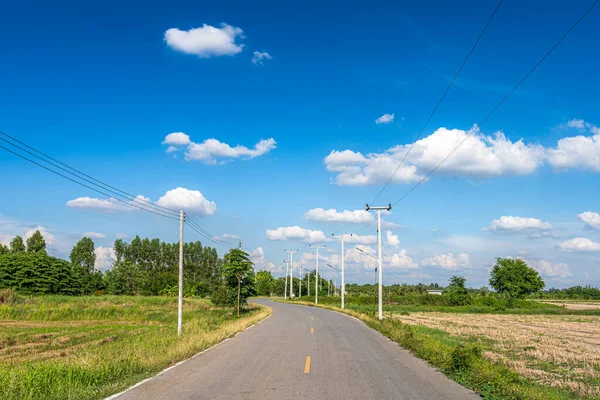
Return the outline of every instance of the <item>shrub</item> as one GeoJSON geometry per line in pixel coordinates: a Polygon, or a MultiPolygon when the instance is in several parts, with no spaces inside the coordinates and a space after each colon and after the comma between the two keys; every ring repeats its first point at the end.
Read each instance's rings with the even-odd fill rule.
{"type": "Polygon", "coordinates": [[[482,360],[482,350],[480,345],[476,343],[468,343],[464,344],[460,344],[453,349],[451,353],[450,362],[450,371],[455,372],[467,371],[471,369],[477,361],[482,360]]]}
{"type": "Polygon", "coordinates": [[[16,300],[16,294],[14,290],[15,289],[0,289],[0,305],[4,304],[7,305],[12,305],[16,300]]]}
{"type": "Polygon", "coordinates": [[[211,302],[215,305],[219,307],[232,307],[236,305],[237,299],[237,294],[229,288],[223,285],[217,285],[213,290],[211,294],[211,302]]]}

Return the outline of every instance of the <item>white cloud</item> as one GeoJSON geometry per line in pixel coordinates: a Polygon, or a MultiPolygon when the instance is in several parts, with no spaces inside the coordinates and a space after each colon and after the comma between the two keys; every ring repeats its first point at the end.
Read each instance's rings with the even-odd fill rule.
{"type": "Polygon", "coordinates": [[[5,233],[0,232],[0,244],[2,244],[6,246],[9,246],[11,241],[12,241],[13,236],[5,233]]]}
{"type": "MultiPolygon", "coordinates": [[[[486,136],[477,131],[465,141],[469,132],[458,129],[448,129],[441,127],[429,136],[416,142],[411,152],[393,178],[392,183],[409,183],[423,179],[429,171],[433,169],[464,141],[462,145],[436,171],[442,174],[464,176],[478,179],[507,175],[524,175],[533,172],[543,163],[545,155],[543,146],[535,144],[526,144],[521,140],[512,143],[501,131],[492,136],[486,136]]],[[[337,173],[335,180],[336,184],[360,186],[385,183],[398,167],[412,144],[393,146],[382,153],[370,153],[365,156],[350,150],[337,151],[333,150],[324,160],[326,167],[329,171],[337,173]]]]}
{"type": "Polygon", "coordinates": [[[125,233],[116,233],[115,237],[118,239],[124,239],[129,237],[129,235],[125,233]]]}
{"type": "Polygon", "coordinates": [[[549,223],[536,218],[530,218],[514,216],[501,216],[500,218],[492,221],[484,230],[488,230],[498,232],[517,232],[537,230],[544,231],[553,229],[553,226],[549,223]]]}
{"type": "Polygon", "coordinates": [[[105,271],[111,268],[113,263],[116,258],[115,252],[113,247],[104,247],[100,246],[95,249],[96,258],[95,267],[98,270],[105,271]]]}
{"type": "Polygon", "coordinates": [[[174,146],[185,146],[191,143],[189,135],[186,134],[182,132],[175,132],[167,135],[162,143],[165,144],[172,145],[169,149],[174,146]]]}
{"type": "Polygon", "coordinates": [[[382,221],[382,228],[395,229],[399,228],[403,228],[404,226],[401,225],[393,222],[382,221]]]}
{"type": "Polygon", "coordinates": [[[547,153],[548,161],[554,168],[561,170],[576,168],[600,172],[600,128],[588,122],[581,120],[572,120],[567,123],[567,127],[574,128],[589,132],[593,136],[587,136],[579,135],[571,137],[566,137],[559,140],[555,149],[548,149],[547,153]]]}
{"type": "Polygon", "coordinates": [[[253,54],[252,63],[256,64],[257,65],[263,65],[263,60],[271,60],[273,57],[267,52],[254,51],[253,54]]]}
{"type": "Polygon", "coordinates": [[[234,234],[224,233],[222,236],[223,238],[228,239],[240,239],[240,236],[234,234]]]}
{"type": "Polygon", "coordinates": [[[297,226],[291,226],[289,227],[280,227],[276,229],[266,231],[266,237],[270,240],[301,240],[307,243],[311,243],[318,242],[326,240],[326,236],[322,231],[316,230],[312,230],[304,228],[297,226]]]}
{"type": "Polygon", "coordinates": [[[383,115],[375,120],[376,124],[386,124],[391,123],[394,119],[394,113],[390,114],[387,114],[387,113],[383,115]]]}
{"type": "Polygon", "coordinates": [[[249,149],[248,147],[239,145],[232,147],[226,143],[221,142],[213,138],[205,140],[203,143],[190,143],[185,156],[187,160],[198,160],[208,164],[217,164],[217,158],[228,159],[234,159],[242,157],[246,157],[250,159],[263,155],[275,148],[276,148],[276,141],[272,138],[261,140],[255,145],[254,149],[249,149]]]}
{"type": "Polygon", "coordinates": [[[592,228],[595,229],[600,229],[600,215],[597,213],[589,211],[587,211],[577,215],[577,218],[584,223],[585,223],[586,227],[592,228]]]}
{"type": "Polygon", "coordinates": [[[549,238],[559,238],[560,236],[557,232],[553,231],[539,231],[541,232],[536,232],[528,235],[527,237],[532,239],[549,238]]]}
{"type": "Polygon", "coordinates": [[[557,245],[561,250],[569,252],[596,252],[600,251],[600,243],[593,242],[593,241],[587,238],[573,238],[559,244],[557,245]]]}
{"type": "Polygon", "coordinates": [[[471,267],[469,255],[465,253],[461,253],[455,256],[453,253],[446,253],[448,254],[443,254],[424,259],[420,264],[424,266],[435,267],[440,267],[444,269],[451,270],[467,269],[471,267]]]}
{"type": "Polygon", "coordinates": [[[222,23],[220,29],[206,24],[199,28],[194,28],[187,31],[183,31],[177,28],[168,29],[165,33],[164,38],[169,47],[181,52],[188,54],[194,54],[202,58],[208,58],[213,56],[234,55],[240,53],[243,49],[244,45],[235,43],[238,37],[243,38],[243,29],[222,23]]]}
{"type": "Polygon", "coordinates": [[[540,273],[540,275],[548,277],[559,277],[563,278],[572,276],[572,273],[569,268],[568,264],[564,263],[559,263],[553,264],[545,260],[524,260],[528,265],[540,273]]]}
{"type": "MultiPolygon", "coordinates": [[[[211,215],[215,213],[217,209],[216,203],[205,198],[200,191],[180,187],[167,191],[155,204],[163,207],[172,208],[177,210],[182,209],[190,214],[207,215],[211,215]]],[[[137,201],[130,201],[129,204],[133,204],[136,206],[129,206],[112,198],[106,199],[82,197],[70,200],[66,203],[67,207],[90,210],[100,212],[110,213],[120,211],[137,211],[141,208],[151,208],[152,204],[150,199],[141,195],[136,196],[137,201]]]]}
{"type": "Polygon", "coordinates": [[[171,145],[171,146],[168,147],[166,151],[167,153],[171,153],[175,152],[179,150],[177,147],[171,145]]]}
{"type": "Polygon", "coordinates": [[[400,243],[398,236],[393,234],[391,230],[387,230],[389,231],[386,231],[386,245],[391,246],[398,247],[400,243]]]}
{"type": "Polygon", "coordinates": [[[330,209],[326,210],[322,208],[315,208],[306,212],[303,217],[305,219],[315,221],[346,223],[356,222],[357,223],[369,223],[374,221],[374,218],[372,214],[364,210],[356,210],[352,211],[346,210],[339,212],[335,209],[330,209]]]}
{"type": "Polygon", "coordinates": [[[83,237],[87,237],[93,239],[103,239],[107,237],[107,235],[102,233],[94,232],[87,232],[80,235],[83,237]]]}
{"type": "Polygon", "coordinates": [[[414,263],[412,258],[407,255],[406,249],[402,249],[401,251],[383,257],[383,261],[387,263],[387,266],[393,269],[400,269],[404,270],[409,269],[414,269],[418,268],[418,264],[414,263]]]}
{"type": "Polygon", "coordinates": [[[205,198],[199,190],[190,190],[179,186],[178,188],[170,190],[156,202],[156,204],[167,208],[178,209],[182,209],[189,213],[201,215],[211,215],[215,213],[217,209],[216,203],[205,198]]]}

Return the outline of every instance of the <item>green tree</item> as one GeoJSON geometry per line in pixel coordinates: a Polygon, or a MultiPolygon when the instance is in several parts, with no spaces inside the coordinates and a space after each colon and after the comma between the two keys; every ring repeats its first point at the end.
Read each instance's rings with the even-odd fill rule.
{"type": "Polygon", "coordinates": [[[262,270],[256,273],[256,289],[257,295],[262,296],[270,296],[274,290],[275,283],[275,279],[270,271],[262,270]]]}
{"type": "Polygon", "coordinates": [[[12,240],[10,244],[10,251],[13,253],[18,253],[25,252],[25,245],[22,237],[20,236],[15,236],[12,240]]]}
{"type": "Polygon", "coordinates": [[[26,240],[27,248],[27,252],[32,253],[42,253],[46,254],[46,243],[44,238],[40,231],[36,230],[32,236],[26,240]]]}
{"type": "Polygon", "coordinates": [[[224,264],[222,268],[226,286],[231,290],[237,290],[237,315],[240,316],[240,306],[247,304],[247,298],[255,294],[254,275],[253,264],[246,252],[240,249],[231,249],[224,257],[224,264]]]}
{"type": "Polygon", "coordinates": [[[70,259],[76,277],[79,281],[81,290],[83,294],[88,294],[93,293],[100,288],[98,288],[98,278],[96,277],[95,264],[96,259],[95,248],[93,240],[87,237],[84,237],[75,244],[70,254],[70,259]]]}
{"type": "Polygon", "coordinates": [[[7,254],[10,252],[9,248],[6,246],[0,243],[0,255],[7,254]]]}
{"type": "Polygon", "coordinates": [[[511,299],[518,298],[522,298],[528,295],[539,291],[544,288],[545,284],[543,279],[539,276],[538,272],[531,268],[521,259],[497,258],[496,263],[493,268],[489,282],[491,287],[499,293],[507,295],[511,299]]]}

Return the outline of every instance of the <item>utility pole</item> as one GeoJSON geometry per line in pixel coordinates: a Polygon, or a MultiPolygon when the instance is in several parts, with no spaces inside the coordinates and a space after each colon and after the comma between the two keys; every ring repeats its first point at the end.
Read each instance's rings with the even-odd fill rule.
{"type": "MultiPolygon", "coordinates": [[[[339,237],[341,240],[341,308],[344,309],[345,307],[345,269],[344,262],[345,258],[344,249],[344,235],[334,236],[336,235],[332,234],[332,237],[339,237]]],[[[349,235],[352,236],[352,234],[349,235]]]]}
{"type": "Polygon", "coordinates": [[[316,250],[316,267],[315,288],[315,304],[318,304],[318,291],[320,287],[319,277],[318,268],[318,261],[319,255],[318,257],[319,249],[324,247],[325,249],[326,245],[320,246],[314,246],[311,244],[310,246],[315,248],[316,250]]]}
{"type": "Polygon", "coordinates": [[[308,269],[304,268],[305,272],[306,270],[307,278],[307,287],[308,291],[307,296],[310,297],[310,273],[308,269]]]}
{"type": "Polygon", "coordinates": [[[183,229],[185,214],[183,210],[180,210],[180,232],[179,255],[179,262],[178,293],[178,324],[177,328],[178,336],[182,336],[182,319],[183,297],[183,229]]]}
{"type": "Polygon", "coordinates": [[[285,276],[284,293],[284,299],[287,299],[287,291],[288,273],[288,264],[289,262],[285,260],[283,260],[284,264],[286,265],[285,276]]]}
{"type": "Polygon", "coordinates": [[[299,296],[297,297],[302,297],[302,266],[300,266],[299,269],[299,296]]]}
{"type": "Polygon", "coordinates": [[[388,206],[377,206],[373,207],[366,204],[366,211],[375,210],[377,211],[378,227],[377,234],[378,232],[378,270],[379,274],[378,291],[378,316],[379,320],[383,320],[382,307],[382,253],[381,230],[381,210],[385,210],[389,211],[391,208],[391,204],[388,204],[388,206]]]}
{"type": "Polygon", "coordinates": [[[298,252],[298,250],[284,250],[285,252],[289,252],[290,256],[290,298],[292,298],[294,297],[293,290],[293,254],[294,252],[298,252]]]}

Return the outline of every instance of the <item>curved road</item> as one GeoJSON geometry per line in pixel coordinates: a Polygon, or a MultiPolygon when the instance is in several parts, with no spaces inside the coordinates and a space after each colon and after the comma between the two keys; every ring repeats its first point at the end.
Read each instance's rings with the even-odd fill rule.
{"type": "Polygon", "coordinates": [[[263,322],[213,349],[175,367],[117,397],[118,400],[149,399],[323,399],[475,399],[480,397],[449,379],[362,322],[343,314],[318,308],[271,302],[266,298],[254,301],[273,308],[273,315],[263,322]]]}

